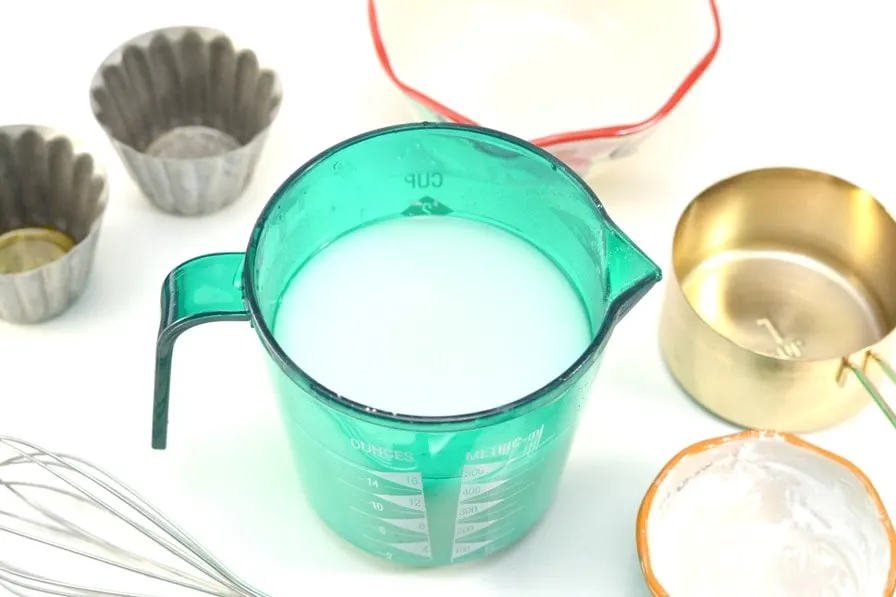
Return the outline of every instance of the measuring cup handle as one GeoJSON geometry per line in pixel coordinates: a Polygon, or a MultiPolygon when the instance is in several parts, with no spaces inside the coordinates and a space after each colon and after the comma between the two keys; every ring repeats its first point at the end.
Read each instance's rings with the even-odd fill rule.
{"type": "Polygon", "coordinates": [[[856,365],[848,358],[843,359],[841,370],[841,383],[842,381],[842,372],[848,370],[852,372],[887,418],[894,427],[896,427],[896,415],[874,383],[867,376],[866,371],[869,363],[874,362],[882,369],[887,377],[892,383],[896,384],[896,372],[889,363],[877,354],[871,351],[866,351],[861,366],[856,365]]]}
{"type": "Polygon", "coordinates": [[[250,319],[243,298],[242,283],[243,253],[218,253],[198,257],[182,264],[170,272],[163,283],[161,293],[161,320],[157,340],[152,433],[152,449],[165,449],[167,445],[167,435],[172,358],[175,340],[185,331],[199,324],[221,321],[244,321],[250,319]]]}

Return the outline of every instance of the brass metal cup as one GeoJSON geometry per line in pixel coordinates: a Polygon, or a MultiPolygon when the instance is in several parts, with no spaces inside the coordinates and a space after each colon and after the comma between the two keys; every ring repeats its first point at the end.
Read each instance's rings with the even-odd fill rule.
{"type": "Polygon", "coordinates": [[[851,418],[873,399],[896,427],[896,416],[878,389],[880,380],[896,381],[896,374],[888,363],[896,343],[896,221],[870,193],[842,179],[821,172],[791,168],[773,168],[745,172],[712,185],[693,200],[682,214],[674,233],[672,265],[660,322],[660,350],[672,376],[695,401],[722,419],[744,427],[798,433],[823,429],[851,418]]]}

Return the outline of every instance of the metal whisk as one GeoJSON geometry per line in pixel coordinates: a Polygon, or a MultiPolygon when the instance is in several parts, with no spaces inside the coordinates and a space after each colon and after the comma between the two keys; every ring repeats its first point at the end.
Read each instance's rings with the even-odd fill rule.
{"type": "Polygon", "coordinates": [[[238,578],[196,541],[124,483],[86,461],[71,455],[55,454],[22,440],[0,436],[0,595],[5,589],[15,596],[55,595],[65,597],[161,597],[209,595],[219,597],[268,597],[238,578]],[[121,529],[116,535],[129,535],[129,541],[111,539],[109,529],[113,521],[121,529]],[[98,517],[102,518],[103,537],[87,528],[98,517]],[[15,561],[16,556],[23,557],[33,568],[42,567],[39,572],[15,561]]]}

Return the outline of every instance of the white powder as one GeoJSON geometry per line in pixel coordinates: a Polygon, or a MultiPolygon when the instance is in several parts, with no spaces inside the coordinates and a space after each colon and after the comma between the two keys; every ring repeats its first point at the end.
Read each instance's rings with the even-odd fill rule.
{"type": "Polygon", "coordinates": [[[652,572],[671,597],[883,597],[889,571],[890,551],[887,532],[875,504],[860,481],[845,466],[771,435],[760,438],[736,440],[683,459],[660,484],[651,509],[646,528],[652,572]]]}

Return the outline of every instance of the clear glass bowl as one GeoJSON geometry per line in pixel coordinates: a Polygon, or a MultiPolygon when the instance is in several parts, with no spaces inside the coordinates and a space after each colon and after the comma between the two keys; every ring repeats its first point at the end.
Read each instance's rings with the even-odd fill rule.
{"type": "Polygon", "coordinates": [[[380,62],[388,77],[407,95],[422,120],[480,124],[524,138],[551,152],[581,174],[586,174],[597,162],[631,155],[646,135],[677,106],[715,58],[722,37],[716,0],[659,0],[636,2],[625,0],[476,0],[368,0],[370,30],[380,62]]]}

